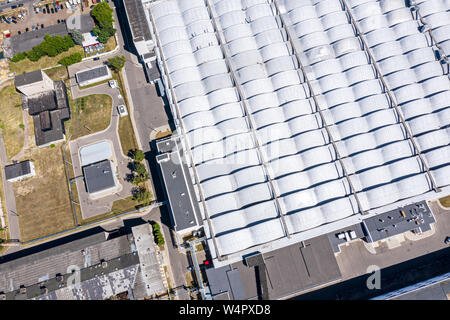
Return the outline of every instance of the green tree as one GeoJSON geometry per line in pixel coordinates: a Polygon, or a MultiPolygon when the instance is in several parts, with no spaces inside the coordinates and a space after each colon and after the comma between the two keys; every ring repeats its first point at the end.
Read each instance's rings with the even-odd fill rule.
{"type": "Polygon", "coordinates": [[[150,204],[150,203],[152,199],[152,194],[146,188],[142,187],[140,187],[137,191],[133,197],[134,202],[135,201],[143,204],[146,205],[150,204]]]}
{"type": "Polygon", "coordinates": [[[165,244],[165,241],[160,229],[160,227],[158,223],[153,221],[152,225],[153,233],[155,241],[158,246],[161,246],[165,244]]]}
{"type": "Polygon", "coordinates": [[[125,56],[115,56],[115,57],[108,59],[108,65],[113,69],[120,72],[125,64],[126,60],[125,56]]]}
{"type": "Polygon", "coordinates": [[[134,177],[132,183],[137,186],[142,183],[149,180],[150,178],[150,174],[149,176],[148,172],[143,173],[145,174],[138,175],[134,177]]]}
{"type": "Polygon", "coordinates": [[[141,163],[137,162],[134,165],[134,171],[139,175],[144,175],[147,171],[145,165],[141,163]]]}
{"type": "Polygon", "coordinates": [[[92,10],[91,9],[91,14],[94,18],[98,25],[102,28],[107,27],[112,25],[114,21],[113,16],[113,10],[109,5],[109,4],[105,2],[101,2],[101,3],[96,4],[92,10]]]}
{"type": "Polygon", "coordinates": [[[26,54],[29,60],[34,62],[39,60],[42,57],[46,55],[46,53],[41,49],[40,45],[33,47],[32,49],[26,52],[26,54]]]}
{"type": "Polygon", "coordinates": [[[78,45],[82,45],[83,40],[84,42],[84,37],[80,30],[74,29],[70,34],[74,43],[78,45]]]}
{"type": "Polygon", "coordinates": [[[139,162],[143,161],[145,158],[145,154],[142,150],[136,149],[132,150],[130,150],[129,153],[130,156],[134,161],[139,162]]]}
{"type": "Polygon", "coordinates": [[[12,63],[13,62],[17,62],[22,60],[26,58],[27,58],[27,56],[25,52],[20,52],[18,53],[14,56],[11,58],[12,63]]]}
{"type": "Polygon", "coordinates": [[[64,66],[68,66],[82,61],[82,57],[81,53],[77,52],[75,53],[70,55],[63,58],[58,61],[58,63],[64,65],[64,66]]]}

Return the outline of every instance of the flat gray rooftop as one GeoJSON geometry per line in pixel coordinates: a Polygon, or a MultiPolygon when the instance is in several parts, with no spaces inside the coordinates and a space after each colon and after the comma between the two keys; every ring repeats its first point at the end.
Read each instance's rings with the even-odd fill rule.
{"type": "Polygon", "coordinates": [[[206,271],[212,295],[222,299],[229,297],[233,299],[257,299],[264,291],[261,275],[256,276],[256,271],[252,264],[258,265],[264,263],[269,299],[278,299],[323,284],[340,279],[341,274],[327,235],[311,239],[302,243],[296,244],[263,254],[259,257],[256,255],[246,260],[250,263],[246,265],[243,261],[216,269],[207,269],[206,271]]]}
{"type": "MultiPolygon", "coordinates": [[[[14,291],[14,295],[21,285],[28,287],[47,281],[47,286],[51,285],[51,279],[55,278],[57,274],[66,274],[67,270],[70,265],[75,265],[81,268],[88,268],[88,273],[90,267],[100,264],[102,260],[108,261],[127,254],[131,253],[133,243],[126,234],[106,241],[106,233],[100,232],[63,244],[5,262],[0,265],[0,290],[6,293],[14,291]]],[[[86,274],[86,279],[90,276],[86,274]]]]}
{"type": "Polygon", "coordinates": [[[157,142],[157,146],[158,152],[163,153],[156,157],[161,169],[162,175],[169,201],[175,230],[180,231],[194,227],[199,225],[200,220],[198,207],[188,169],[185,163],[178,136],[173,138],[165,139],[157,142]]]}
{"type": "Polygon", "coordinates": [[[380,240],[416,229],[419,229],[423,232],[431,229],[430,224],[435,222],[435,220],[430,209],[425,200],[414,204],[407,205],[401,208],[383,213],[373,217],[368,218],[363,221],[369,234],[368,241],[373,242],[380,240]]]}
{"type": "Polygon", "coordinates": [[[83,71],[76,73],[76,78],[79,83],[99,78],[107,75],[108,73],[108,67],[104,65],[98,67],[84,71],[83,71]]]}
{"type": "Polygon", "coordinates": [[[88,193],[93,193],[108,189],[114,187],[115,183],[114,174],[112,170],[110,160],[104,160],[99,162],[88,165],[83,167],[83,173],[85,181],[86,188],[88,193]]]}
{"type": "Polygon", "coordinates": [[[29,174],[31,171],[30,162],[31,161],[28,160],[21,162],[5,166],[5,176],[7,180],[16,178],[25,175],[29,174]]]}
{"type": "Polygon", "coordinates": [[[15,86],[18,87],[25,85],[26,85],[41,81],[43,80],[42,72],[41,70],[37,70],[31,72],[25,73],[15,76],[15,86]]]}
{"type": "Polygon", "coordinates": [[[124,3],[130,26],[133,37],[133,41],[140,41],[144,40],[146,41],[151,40],[151,37],[149,28],[142,3],[142,1],[138,0],[124,0],[123,3],[124,3]]]}

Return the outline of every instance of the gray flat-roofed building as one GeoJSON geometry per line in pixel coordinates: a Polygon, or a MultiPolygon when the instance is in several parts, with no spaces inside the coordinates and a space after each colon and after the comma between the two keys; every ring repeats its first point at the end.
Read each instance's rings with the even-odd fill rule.
{"type": "Polygon", "coordinates": [[[21,74],[16,76],[15,79],[15,86],[18,87],[35,83],[43,80],[43,75],[42,70],[38,70],[30,72],[21,74]]]}
{"type": "Polygon", "coordinates": [[[143,285],[142,287],[145,291],[144,296],[150,296],[163,293],[166,289],[162,275],[164,271],[161,268],[161,256],[153,240],[153,234],[151,226],[149,223],[136,226],[131,229],[134,237],[137,251],[141,265],[142,274],[141,274],[143,285]]]}
{"type": "Polygon", "coordinates": [[[241,299],[256,299],[265,297],[269,299],[279,299],[294,296],[302,291],[330,282],[341,279],[341,274],[329,241],[327,236],[321,236],[306,241],[266,253],[257,253],[249,256],[245,260],[215,269],[205,269],[212,298],[222,300],[227,298],[236,300],[241,299]]]}
{"type": "Polygon", "coordinates": [[[33,162],[26,160],[27,161],[20,162],[5,166],[5,179],[11,182],[18,181],[35,175],[35,171],[33,162]]]}
{"type": "Polygon", "coordinates": [[[133,38],[134,41],[151,40],[151,37],[149,28],[141,0],[123,0],[128,19],[130,26],[133,38]]]}
{"type": "Polygon", "coordinates": [[[104,160],[99,162],[88,165],[83,167],[83,171],[87,193],[92,194],[107,190],[116,187],[117,185],[111,165],[110,160],[104,160]]]}
{"type": "MultiPolygon", "coordinates": [[[[9,300],[28,299],[50,300],[54,299],[63,300],[106,299],[127,291],[129,296],[139,299],[146,297],[147,293],[136,286],[143,272],[149,273],[149,269],[144,269],[141,265],[146,262],[138,247],[145,248],[151,247],[154,243],[152,237],[141,237],[139,245],[136,241],[136,236],[130,228],[124,227],[110,233],[105,232],[100,228],[96,228],[27,249],[0,257],[0,291],[1,297],[9,300]],[[73,270],[77,271],[80,280],[79,287],[70,286],[69,278],[74,276],[73,270]]],[[[160,269],[160,264],[152,266],[158,273],[160,269]]],[[[148,227],[148,223],[144,223],[139,226],[148,227]]]]}
{"type": "Polygon", "coordinates": [[[175,231],[183,234],[194,230],[200,226],[201,222],[198,204],[195,200],[195,196],[191,178],[187,167],[184,160],[184,156],[182,152],[182,148],[179,146],[180,142],[179,137],[171,137],[157,142],[157,147],[159,154],[156,159],[161,169],[162,177],[164,183],[170,206],[172,220],[175,231]]]}
{"type": "Polygon", "coordinates": [[[390,292],[374,298],[371,300],[450,300],[450,272],[443,274],[421,282],[413,284],[403,288],[390,292]]]}
{"type": "Polygon", "coordinates": [[[128,22],[132,37],[133,42],[135,46],[138,56],[142,56],[152,51],[154,46],[150,31],[148,22],[145,14],[145,10],[142,0],[123,0],[124,9],[127,16],[128,22]]]}
{"type": "Polygon", "coordinates": [[[97,67],[90,69],[82,71],[76,73],[76,77],[77,81],[80,86],[84,86],[101,81],[111,78],[111,73],[109,69],[106,65],[102,65],[97,67]]]}
{"type": "Polygon", "coordinates": [[[30,72],[21,74],[15,77],[15,83],[16,89],[28,97],[35,96],[46,92],[50,92],[54,90],[54,82],[41,70],[38,70],[30,72]]]}
{"type": "Polygon", "coordinates": [[[435,219],[425,200],[417,203],[404,206],[395,210],[389,211],[363,220],[363,223],[368,233],[367,241],[374,242],[393,236],[407,232],[412,231],[419,233],[427,231],[431,229],[431,223],[435,223],[435,219]]]}

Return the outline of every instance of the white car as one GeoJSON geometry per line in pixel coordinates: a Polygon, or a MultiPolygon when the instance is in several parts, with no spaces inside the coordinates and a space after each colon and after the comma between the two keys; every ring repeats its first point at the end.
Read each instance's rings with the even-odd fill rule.
{"type": "Polygon", "coordinates": [[[118,105],[117,108],[118,112],[121,117],[129,115],[128,114],[126,107],[123,105],[118,105]]]}
{"type": "Polygon", "coordinates": [[[117,88],[117,84],[116,80],[109,80],[109,84],[111,88],[117,88]]]}

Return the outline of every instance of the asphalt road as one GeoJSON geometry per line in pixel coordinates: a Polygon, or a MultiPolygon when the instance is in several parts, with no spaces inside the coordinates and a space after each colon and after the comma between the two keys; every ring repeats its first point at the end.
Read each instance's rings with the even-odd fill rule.
{"type": "Polygon", "coordinates": [[[128,58],[123,71],[126,75],[127,80],[133,107],[133,116],[143,151],[146,152],[150,151],[150,136],[163,128],[169,127],[170,117],[170,113],[164,103],[162,98],[158,96],[155,86],[147,82],[143,66],[138,60],[135,50],[125,13],[121,3],[118,3],[116,9],[117,20],[120,27],[118,31],[121,35],[121,42],[122,53],[128,58]]]}

